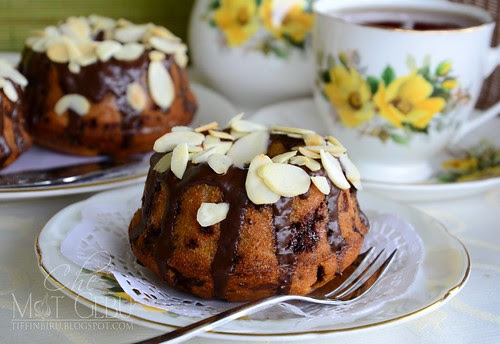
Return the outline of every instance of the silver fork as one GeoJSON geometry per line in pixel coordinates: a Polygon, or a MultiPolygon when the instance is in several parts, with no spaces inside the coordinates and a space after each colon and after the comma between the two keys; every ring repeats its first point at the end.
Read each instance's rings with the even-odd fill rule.
{"type": "Polygon", "coordinates": [[[382,254],[385,250],[380,251],[371,262],[367,263],[368,259],[374,255],[369,254],[373,251],[373,247],[360,255],[354,264],[354,270],[345,276],[343,282],[339,285],[337,277],[322,287],[305,296],[293,295],[278,295],[242,304],[228,310],[165,334],[138,342],[135,344],[175,343],[179,343],[189,339],[203,332],[212,330],[215,328],[228,322],[264,309],[281,302],[285,302],[295,300],[320,304],[337,306],[352,303],[368,292],[387,270],[391,263],[397,251],[397,249],[392,252],[378,267],[375,266],[381,259],[382,254]]]}

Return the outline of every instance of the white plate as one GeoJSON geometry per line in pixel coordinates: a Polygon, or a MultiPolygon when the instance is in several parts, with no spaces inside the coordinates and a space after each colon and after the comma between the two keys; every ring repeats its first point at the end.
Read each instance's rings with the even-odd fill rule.
{"type": "MultiPolygon", "coordinates": [[[[496,187],[500,186],[500,177],[481,180],[451,183],[441,183],[432,181],[419,183],[400,184],[363,180],[363,185],[366,190],[375,192],[394,199],[408,202],[435,201],[463,197],[481,193],[496,187]]],[[[302,127],[314,130],[322,134],[328,134],[328,125],[324,123],[317,111],[313,98],[304,98],[302,99],[292,100],[271,105],[258,110],[249,118],[252,120],[273,125],[277,124],[302,127]]],[[[476,130],[474,136],[470,136],[461,142],[461,146],[465,148],[475,144],[482,138],[488,138],[500,146],[500,138],[498,134],[500,127],[500,119],[494,119],[476,130]]],[[[450,158],[444,152],[435,158],[435,166],[450,158]]]]}
{"type": "MultiPolygon", "coordinates": [[[[333,322],[316,328],[313,323],[307,332],[294,331],[294,319],[278,320],[237,320],[226,327],[224,331],[207,333],[206,337],[234,340],[252,340],[265,341],[314,339],[337,335],[347,331],[368,329],[398,323],[424,314],[441,306],[459,291],[464,285],[468,277],[470,269],[469,255],[461,242],[447,232],[439,222],[413,208],[366,193],[360,193],[360,202],[363,209],[371,209],[384,213],[393,213],[411,223],[422,240],[424,248],[424,258],[415,283],[402,298],[386,303],[383,308],[365,314],[353,322],[333,322]]],[[[67,233],[81,218],[81,209],[93,203],[104,202],[117,205],[124,204],[129,200],[142,194],[143,186],[134,186],[124,189],[107,191],[82,202],[76,203],[62,210],[49,221],[39,235],[36,244],[39,266],[46,278],[60,290],[78,302],[111,316],[115,316],[142,325],[163,330],[168,330],[191,323],[193,319],[143,308],[140,304],[131,304],[108,296],[109,291],[96,282],[96,275],[82,273],[81,268],[64,257],[59,248],[67,233]]]]}
{"type": "MultiPolygon", "coordinates": [[[[105,176],[89,181],[71,183],[49,187],[25,188],[21,187],[17,188],[0,189],[0,200],[9,200],[23,198],[43,197],[74,194],[80,193],[100,191],[144,182],[149,166],[149,160],[146,158],[142,166],[131,168],[129,173],[125,176],[114,178],[108,178],[105,176]]],[[[104,159],[103,157],[80,157],[71,155],[67,155],[58,153],[38,147],[33,147],[0,173],[13,173],[24,170],[41,169],[53,167],[66,166],[82,163],[86,163],[98,161],[104,159]]],[[[195,127],[215,120],[224,125],[230,118],[236,114],[234,107],[224,98],[211,89],[196,83],[191,83],[191,87],[195,95],[199,105],[197,113],[191,125],[195,127]]]]}

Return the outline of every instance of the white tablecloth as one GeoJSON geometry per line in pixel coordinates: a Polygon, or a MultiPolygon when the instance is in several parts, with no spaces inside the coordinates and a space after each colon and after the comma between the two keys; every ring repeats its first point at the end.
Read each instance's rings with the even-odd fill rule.
{"type": "MultiPolygon", "coordinates": [[[[35,238],[48,219],[65,206],[91,196],[83,195],[0,203],[0,343],[123,343],[136,341],[161,334],[155,330],[114,320],[103,323],[96,314],[87,309],[88,318],[102,324],[97,328],[78,328],[79,317],[73,300],[59,292],[48,291],[44,285],[44,279],[38,268],[33,246],[35,238]],[[38,328],[19,320],[21,311],[27,316],[46,311],[48,303],[51,313],[49,318],[65,319],[63,328],[38,328]]],[[[414,204],[419,208],[442,221],[450,232],[457,235],[466,245],[471,255],[472,271],[467,285],[456,297],[442,307],[425,316],[388,327],[344,334],[337,338],[338,342],[353,343],[440,343],[500,343],[500,187],[480,195],[452,201],[414,204]]],[[[206,339],[195,339],[190,343],[220,343],[206,339]]],[[[332,339],[320,342],[332,343],[332,339]]]]}

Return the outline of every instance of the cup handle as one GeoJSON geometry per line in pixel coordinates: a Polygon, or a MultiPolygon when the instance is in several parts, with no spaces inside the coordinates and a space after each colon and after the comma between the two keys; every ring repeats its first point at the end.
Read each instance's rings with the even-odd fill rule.
{"type": "Polygon", "coordinates": [[[500,100],[488,109],[484,111],[478,111],[479,114],[473,119],[469,120],[465,123],[461,125],[451,140],[451,144],[454,144],[467,133],[480,126],[486,122],[494,118],[500,114],[500,100]]]}
{"type": "Polygon", "coordinates": [[[491,48],[488,52],[486,56],[485,66],[483,74],[483,77],[486,78],[491,74],[500,63],[500,46],[496,46],[498,47],[491,48]]]}

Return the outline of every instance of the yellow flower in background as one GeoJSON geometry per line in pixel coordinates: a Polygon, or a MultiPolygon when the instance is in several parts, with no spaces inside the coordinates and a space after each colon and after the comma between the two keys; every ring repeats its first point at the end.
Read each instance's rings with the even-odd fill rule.
{"type": "Polygon", "coordinates": [[[339,115],[342,124],[348,127],[355,127],[372,119],[374,115],[374,108],[373,104],[370,100],[371,96],[371,91],[369,86],[360,74],[353,68],[348,69],[341,65],[337,65],[329,70],[331,82],[324,85],[324,92],[339,115]]]}
{"type": "Polygon", "coordinates": [[[296,43],[300,43],[304,41],[306,35],[311,31],[313,23],[313,14],[303,11],[306,4],[305,0],[263,0],[260,8],[259,13],[264,25],[276,38],[280,39],[284,36],[286,36],[296,43]]]}
{"type": "Polygon", "coordinates": [[[475,157],[470,157],[466,158],[462,158],[454,159],[446,161],[442,164],[443,168],[448,169],[450,169],[462,172],[468,172],[476,170],[478,167],[478,159],[475,157]]]}
{"type": "Polygon", "coordinates": [[[381,116],[388,120],[396,127],[401,128],[404,123],[408,123],[420,129],[426,128],[431,119],[445,107],[445,100],[440,97],[430,97],[433,91],[433,86],[420,75],[414,72],[412,74],[396,79],[387,86],[381,81],[377,91],[373,99],[378,109],[381,116]]]}
{"type": "Polygon", "coordinates": [[[443,81],[441,85],[444,88],[449,90],[454,88],[458,85],[458,81],[455,79],[449,79],[444,81],[443,81]]]}
{"type": "Polygon", "coordinates": [[[216,10],[214,14],[214,21],[224,34],[229,46],[237,46],[242,44],[257,32],[258,28],[258,23],[257,8],[255,0],[220,0],[220,6],[216,10]]]}

